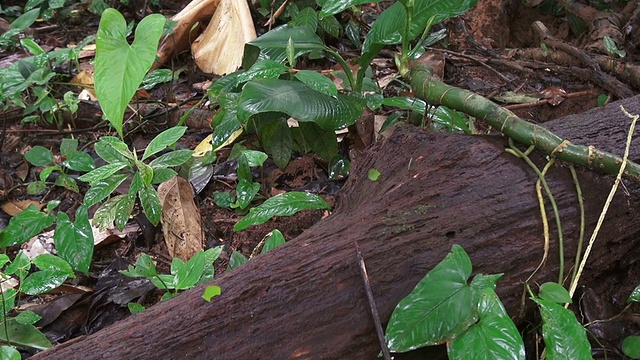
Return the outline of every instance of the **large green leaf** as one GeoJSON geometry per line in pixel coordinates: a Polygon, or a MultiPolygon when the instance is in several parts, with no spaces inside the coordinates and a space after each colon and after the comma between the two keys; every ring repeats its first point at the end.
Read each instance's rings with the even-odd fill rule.
{"type": "Polygon", "coordinates": [[[127,162],[135,160],[134,154],[130,151],[125,143],[116,137],[108,136],[104,136],[94,145],[94,149],[98,155],[108,163],[127,162]]]}
{"type": "Polygon", "coordinates": [[[26,242],[32,237],[38,234],[48,227],[52,225],[55,219],[52,215],[46,214],[40,211],[35,205],[31,204],[24,210],[12,218],[11,219],[8,226],[0,233],[0,248],[4,248],[10,246],[22,244],[26,242]]]}
{"type": "Polygon", "coordinates": [[[392,315],[386,330],[387,343],[390,351],[395,352],[404,352],[429,345],[441,344],[462,333],[478,320],[477,306],[477,293],[467,282],[472,270],[471,262],[465,251],[459,245],[452,245],[452,252],[424,277],[416,286],[412,292],[397,305],[392,315]]]}
{"type": "Polygon", "coordinates": [[[241,84],[246,82],[254,78],[277,78],[283,73],[287,71],[287,67],[281,63],[270,59],[264,59],[258,61],[254,64],[246,71],[240,74],[236,78],[237,84],[241,84]]]}
{"type": "Polygon", "coordinates": [[[155,159],[149,163],[150,167],[154,169],[154,171],[161,168],[177,166],[183,165],[187,161],[191,158],[193,154],[193,150],[177,150],[164,154],[155,159]]]}
{"type": "MultiPolygon", "coordinates": [[[[460,15],[472,8],[476,4],[477,0],[416,0],[409,35],[408,41],[413,40],[424,31],[431,18],[434,25],[452,17],[460,15]]],[[[383,12],[372,26],[365,40],[363,47],[363,53],[368,52],[376,44],[384,44],[388,45],[397,44],[402,42],[402,35],[407,17],[406,9],[404,5],[398,1],[392,5],[383,12]]]]}
{"type": "Polygon", "coordinates": [[[275,79],[254,79],[245,85],[238,102],[238,119],[243,122],[253,115],[266,112],[279,112],[284,113],[300,121],[309,121],[314,122],[324,129],[329,130],[335,130],[343,128],[354,123],[364,111],[364,101],[356,97],[340,94],[336,96],[331,96],[317,91],[300,82],[275,79]]]}
{"type": "Polygon", "coordinates": [[[128,176],[128,174],[114,174],[107,178],[93,182],[91,183],[91,187],[86,193],[84,198],[84,202],[87,206],[91,206],[103,200],[113,192],[128,176]]]}
{"type": "Polygon", "coordinates": [[[144,186],[138,192],[141,203],[145,214],[150,222],[155,226],[159,223],[161,217],[162,207],[159,197],[156,190],[151,186],[144,186]]]}
{"type": "Polygon", "coordinates": [[[559,359],[591,359],[591,347],[586,335],[585,329],[578,321],[573,313],[562,306],[550,301],[539,299],[533,299],[539,306],[540,312],[542,319],[542,331],[544,340],[546,347],[547,358],[556,360],[559,359]]]}
{"type": "Polygon", "coordinates": [[[185,126],[175,126],[177,127],[170,128],[162,132],[155,137],[148,145],[143,155],[141,160],[145,160],[151,156],[163,150],[167,147],[172,145],[178,141],[184,134],[188,128],[185,126]]]}
{"type": "Polygon", "coordinates": [[[90,222],[89,223],[87,206],[82,206],[76,212],[76,217],[75,222],[71,222],[68,216],[64,212],[59,212],[56,229],[54,233],[54,238],[56,249],[60,257],[65,260],[75,269],[84,273],[88,273],[92,258],[94,246],[94,240],[90,222]]]}
{"type": "Polygon", "coordinates": [[[269,121],[257,131],[259,136],[260,141],[266,152],[271,155],[275,163],[279,168],[284,169],[290,160],[292,152],[292,135],[287,123],[287,119],[276,119],[273,121],[269,121]]]}
{"type": "Polygon", "coordinates": [[[7,319],[5,324],[0,325],[0,342],[6,344],[6,340],[8,339],[11,345],[21,347],[38,350],[45,350],[51,347],[52,344],[50,342],[43,333],[38,330],[35,326],[27,324],[20,324],[14,319],[7,319]]]}
{"type": "Polygon", "coordinates": [[[122,162],[114,162],[116,163],[108,164],[104,165],[94,170],[79,177],[78,179],[85,182],[89,182],[89,183],[105,179],[116,173],[127,166],[128,166],[128,163],[122,162]]]}
{"type": "Polygon", "coordinates": [[[30,295],[38,295],[47,292],[56,288],[63,284],[65,280],[69,277],[65,272],[57,270],[40,270],[32,273],[25,278],[21,285],[21,291],[30,295]]]}
{"type": "Polygon", "coordinates": [[[157,47],[166,19],[160,14],[153,14],[146,17],[139,23],[136,29],[134,41],[130,46],[126,39],[127,31],[127,25],[123,16],[116,9],[108,9],[103,12],[96,37],[95,82],[95,91],[106,117],[122,137],[122,128],[124,111],[156,58],[157,47]]]}
{"type": "Polygon", "coordinates": [[[326,160],[329,160],[337,154],[338,147],[338,143],[336,135],[334,131],[329,131],[321,128],[314,123],[307,122],[309,123],[300,123],[299,126],[300,131],[304,139],[314,153],[326,160]]]}
{"type": "Polygon", "coordinates": [[[262,204],[249,210],[251,211],[234,226],[234,231],[241,231],[253,225],[258,225],[263,223],[275,216],[290,216],[302,210],[313,209],[328,209],[329,205],[318,195],[304,192],[289,192],[274,196],[268,199],[262,204]]]}
{"type": "Polygon", "coordinates": [[[192,257],[176,272],[175,277],[175,288],[180,290],[184,289],[188,289],[192,287],[196,284],[203,273],[205,266],[205,256],[204,251],[201,250],[192,257]]]}
{"type": "Polygon", "coordinates": [[[295,52],[294,56],[295,58],[315,50],[323,50],[325,46],[321,38],[316,34],[314,30],[306,26],[298,26],[285,25],[275,28],[245,45],[245,50],[242,65],[243,68],[250,69],[257,60],[264,59],[270,59],[280,63],[283,63],[287,57],[286,53],[286,49],[290,39],[294,46],[295,52]]]}
{"type": "Polygon", "coordinates": [[[376,3],[382,0],[378,0],[328,0],[323,3],[322,9],[318,15],[320,19],[321,18],[336,14],[345,10],[350,7],[363,4],[376,3]]]}
{"type": "Polygon", "coordinates": [[[26,152],[24,156],[26,160],[30,163],[35,166],[44,166],[53,163],[53,155],[50,150],[42,146],[36,145],[26,152]]]}
{"type": "Polygon", "coordinates": [[[495,292],[495,282],[500,275],[493,275],[489,276],[477,275],[472,282],[472,287],[481,282],[490,282],[491,286],[477,288],[480,293],[480,300],[478,308],[479,321],[460,335],[454,338],[448,345],[448,355],[450,360],[466,360],[472,358],[476,360],[493,360],[512,359],[516,360],[525,359],[525,353],[523,341],[518,331],[495,292]]]}

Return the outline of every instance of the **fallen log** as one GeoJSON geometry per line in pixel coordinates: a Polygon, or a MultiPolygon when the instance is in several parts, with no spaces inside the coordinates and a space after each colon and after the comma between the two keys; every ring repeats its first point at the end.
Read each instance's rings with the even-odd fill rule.
{"type": "MultiPolygon", "coordinates": [[[[427,133],[413,127],[401,127],[389,138],[375,145],[354,163],[352,173],[334,213],[292,241],[213,281],[222,288],[222,294],[208,303],[201,298],[203,287],[197,288],[89,336],[73,340],[36,355],[32,359],[321,359],[374,359],[380,351],[356,258],[354,242],[358,242],[366,263],[373,292],[383,325],[387,322],[396,304],[413,289],[417,282],[449,252],[452,244],[458,243],[469,253],[476,273],[505,273],[496,290],[512,317],[519,312],[523,283],[539,263],[543,254],[542,228],[534,186],[536,175],[523,161],[505,153],[506,139],[498,136],[473,136],[427,133]],[[368,180],[367,173],[373,167],[383,174],[377,182],[368,180]]],[[[583,279],[586,284],[615,266],[623,267],[635,261],[640,238],[640,189],[636,183],[626,183],[626,191],[617,194],[611,207],[583,279]]],[[[631,113],[640,113],[640,97],[634,97],[579,115],[548,122],[545,126],[575,143],[597,146],[606,151],[621,154],[630,120],[618,109],[621,103],[631,113]]],[[[564,227],[567,273],[573,264],[579,220],[575,188],[568,170],[559,164],[546,176],[558,204],[564,227]]],[[[591,232],[613,181],[612,176],[579,169],[586,214],[586,234],[591,232]]],[[[540,283],[557,279],[558,264],[557,241],[552,240],[549,260],[532,280],[540,283]]],[[[633,145],[631,160],[640,160],[640,146],[633,145]]],[[[539,165],[545,162],[540,156],[531,155],[539,165]]]]}

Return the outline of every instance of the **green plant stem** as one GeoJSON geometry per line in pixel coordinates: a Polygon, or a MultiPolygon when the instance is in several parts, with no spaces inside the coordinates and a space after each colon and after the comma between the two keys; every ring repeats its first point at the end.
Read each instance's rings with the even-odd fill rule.
{"type": "MultiPolygon", "coordinates": [[[[592,146],[575,145],[539,125],[533,124],[519,118],[510,111],[499,106],[487,99],[472,92],[448,85],[434,78],[431,69],[427,65],[416,64],[411,68],[410,75],[411,85],[416,96],[436,106],[443,105],[463,112],[474,117],[501,131],[506,136],[525,145],[533,145],[545,154],[593,170],[611,174],[616,174],[621,168],[624,159],[616,155],[599,150],[592,146]]],[[[625,159],[624,176],[635,182],[640,184],[640,165],[625,159]]]]}
{"type": "Polygon", "coordinates": [[[325,51],[332,55],[336,60],[343,68],[348,80],[351,87],[352,91],[355,91],[359,92],[360,90],[356,88],[357,83],[353,76],[353,72],[344,59],[340,54],[330,48],[325,46],[325,51]]]}
{"type": "Polygon", "coordinates": [[[411,26],[413,19],[414,0],[405,0],[402,4],[404,5],[407,16],[405,21],[404,32],[402,38],[402,50],[400,66],[401,73],[404,77],[403,69],[406,69],[408,63],[409,47],[409,38],[410,34],[411,26]]]}
{"type": "Polygon", "coordinates": [[[601,227],[609,207],[620,183],[622,175],[626,173],[626,166],[630,163],[628,159],[631,142],[635,129],[636,123],[640,117],[640,115],[632,115],[625,110],[624,107],[620,106],[623,113],[632,119],[627,138],[626,146],[621,165],[619,168],[616,178],[608,196],[593,233],[586,248],[578,269],[576,276],[571,283],[569,291],[570,296],[573,297],[580,278],[592,249],[593,245],[601,227]]]}
{"type": "Polygon", "coordinates": [[[572,283],[577,275],[578,268],[577,264],[580,259],[583,245],[584,241],[585,219],[584,201],[583,201],[581,188],[574,165],[570,165],[569,168],[576,188],[576,192],[580,211],[580,223],[579,238],[576,253],[574,268],[572,278],[572,283]]]}
{"type": "Polygon", "coordinates": [[[562,284],[564,273],[564,249],[563,242],[564,244],[562,226],[556,201],[544,176],[547,171],[554,162],[552,158],[541,172],[536,165],[531,160],[531,159],[516,147],[511,138],[510,143],[511,148],[506,150],[511,150],[514,152],[509,152],[517,156],[522,158],[537,174],[540,182],[545,190],[550,203],[552,207],[556,223],[558,235],[559,265],[558,283],[562,284]]]}

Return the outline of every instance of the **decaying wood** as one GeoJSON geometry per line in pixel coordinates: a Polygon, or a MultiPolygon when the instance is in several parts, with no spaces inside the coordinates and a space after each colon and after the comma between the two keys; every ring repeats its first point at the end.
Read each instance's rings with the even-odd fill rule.
{"type": "MultiPolygon", "coordinates": [[[[354,164],[352,173],[335,213],[295,239],[271,252],[257,257],[239,269],[222,275],[213,282],[222,288],[222,295],[208,303],[201,298],[202,287],[155,306],[95,334],[63,344],[38,355],[33,359],[179,359],[375,359],[380,350],[354,251],[354,239],[358,242],[365,260],[371,285],[382,321],[386,324],[394,307],[450,250],[452,243],[460,244],[470,254],[476,273],[505,273],[498,285],[498,292],[510,314],[518,314],[524,281],[536,267],[543,254],[542,228],[534,187],[536,176],[522,161],[504,152],[506,141],[503,137],[430,134],[411,127],[398,128],[392,137],[373,146],[354,164]],[[378,169],[383,175],[374,183],[366,177],[370,168],[378,169]]],[[[616,195],[585,276],[586,282],[616,266],[624,267],[638,258],[633,252],[640,240],[639,186],[628,182],[625,191],[616,195]]],[[[598,146],[607,151],[621,154],[629,121],[614,102],[611,106],[544,124],[576,143],[598,146]]],[[[566,168],[556,165],[547,177],[562,216],[567,254],[574,254],[578,230],[578,211],[574,185],[566,168]]],[[[579,174],[584,195],[587,218],[587,234],[591,233],[613,180],[612,176],[581,170],[579,174]]],[[[557,279],[557,244],[554,240],[549,261],[533,280],[539,283],[557,279]]],[[[640,113],[640,96],[620,102],[632,113],[640,113]]],[[[632,159],[640,159],[640,147],[633,146],[632,159]]],[[[574,261],[569,256],[567,260],[567,271],[574,261]]]]}

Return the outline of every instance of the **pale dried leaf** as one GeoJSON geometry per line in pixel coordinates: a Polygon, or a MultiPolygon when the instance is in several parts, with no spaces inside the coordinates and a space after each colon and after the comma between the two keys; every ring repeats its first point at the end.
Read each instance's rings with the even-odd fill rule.
{"type": "Polygon", "coordinates": [[[186,180],[177,176],[161,184],[158,189],[158,193],[162,206],[162,216],[161,221],[165,240],[170,256],[179,258],[184,261],[186,261],[199,251],[203,249],[203,243],[204,237],[201,225],[201,215],[194,201],[194,194],[191,184],[186,180]]]}

